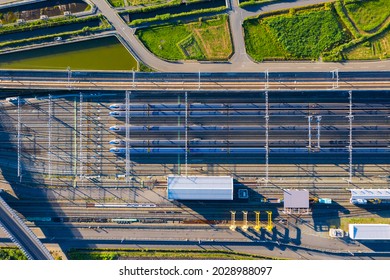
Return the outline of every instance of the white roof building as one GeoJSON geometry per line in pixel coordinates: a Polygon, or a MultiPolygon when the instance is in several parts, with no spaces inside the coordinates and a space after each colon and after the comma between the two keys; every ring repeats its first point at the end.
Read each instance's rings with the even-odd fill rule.
{"type": "Polygon", "coordinates": [[[390,240],[390,225],[388,224],[349,224],[349,235],[351,239],[356,240],[390,240]]]}
{"type": "Polygon", "coordinates": [[[351,193],[351,199],[367,199],[365,200],[374,199],[390,199],[390,189],[350,189],[351,193]]]}
{"type": "Polygon", "coordinates": [[[167,196],[169,200],[233,200],[233,178],[229,176],[180,176],[172,175],[167,177],[167,181],[168,185],[167,190],[167,196]]]}

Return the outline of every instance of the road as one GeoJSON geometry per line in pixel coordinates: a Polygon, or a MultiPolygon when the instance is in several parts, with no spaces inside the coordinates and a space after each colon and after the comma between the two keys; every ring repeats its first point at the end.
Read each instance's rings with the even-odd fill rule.
{"type": "MultiPolygon", "coordinates": [[[[245,232],[240,230],[232,231],[225,226],[195,226],[189,227],[183,226],[179,227],[150,225],[140,227],[136,225],[128,226],[119,226],[90,224],[89,226],[76,224],[59,224],[55,225],[45,224],[40,224],[41,229],[45,232],[44,241],[48,243],[60,242],[65,250],[72,248],[143,248],[147,249],[154,248],[166,249],[170,248],[191,249],[201,249],[228,250],[271,257],[298,259],[349,259],[384,258],[389,257],[389,252],[375,252],[368,246],[356,243],[346,243],[341,240],[327,238],[326,235],[313,235],[300,226],[300,230],[293,224],[286,226],[277,225],[275,233],[271,235],[264,231],[257,233],[251,230],[245,232]],[[70,229],[73,234],[72,238],[63,232],[65,228],[70,229]]],[[[6,240],[0,237],[0,241],[6,242],[6,240]]],[[[38,231],[32,226],[33,231],[38,231]]]]}

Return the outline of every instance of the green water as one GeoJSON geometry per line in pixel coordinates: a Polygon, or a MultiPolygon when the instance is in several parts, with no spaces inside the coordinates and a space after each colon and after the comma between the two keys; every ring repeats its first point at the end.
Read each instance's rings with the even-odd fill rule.
{"type": "Polygon", "coordinates": [[[73,70],[128,70],[137,69],[137,63],[134,58],[114,36],[74,43],[58,45],[14,53],[0,55],[0,69],[53,69],[60,70],[69,67],[73,70]]]}

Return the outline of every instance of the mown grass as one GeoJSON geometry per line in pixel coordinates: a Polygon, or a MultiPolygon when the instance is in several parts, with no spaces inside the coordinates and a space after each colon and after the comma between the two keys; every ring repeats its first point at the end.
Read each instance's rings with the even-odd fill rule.
{"type": "Polygon", "coordinates": [[[16,248],[10,248],[8,247],[4,248],[0,247],[0,260],[27,260],[26,256],[23,253],[20,249],[16,248]]]}
{"type": "Polygon", "coordinates": [[[319,9],[305,10],[297,12],[293,9],[287,14],[272,16],[261,19],[252,19],[244,24],[245,32],[245,39],[247,43],[248,54],[252,56],[255,60],[269,59],[273,59],[275,55],[269,56],[270,51],[274,52],[280,57],[284,57],[288,59],[309,59],[314,60],[319,59],[322,53],[350,40],[350,36],[342,27],[333,8],[323,8],[319,9]],[[277,49],[275,50],[269,50],[273,48],[277,49]]]}
{"type": "Polygon", "coordinates": [[[387,31],[384,35],[371,41],[365,42],[347,51],[344,55],[346,59],[351,60],[356,60],[379,59],[383,59],[390,58],[390,31],[387,31]]]}
{"type": "Polygon", "coordinates": [[[110,4],[114,7],[124,7],[125,3],[125,0],[108,0],[110,4]]]}
{"type": "Polygon", "coordinates": [[[340,227],[342,229],[345,231],[348,231],[348,225],[351,224],[389,224],[390,222],[390,218],[377,218],[369,217],[365,218],[359,217],[355,217],[353,218],[341,218],[340,227]]]}
{"type": "Polygon", "coordinates": [[[288,54],[277,39],[277,37],[270,31],[268,26],[264,22],[256,20],[257,21],[244,21],[244,27],[246,48],[247,52],[254,60],[259,61],[263,61],[264,59],[271,60],[280,60],[288,58],[288,54]]]}
{"type": "Polygon", "coordinates": [[[87,250],[78,249],[72,250],[68,253],[68,258],[72,260],[107,260],[130,259],[140,259],[144,260],[151,259],[182,259],[189,260],[198,259],[235,260],[248,260],[271,259],[262,256],[239,253],[229,251],[215,250],[172,250],[150,249],[127,249],[117,250],[105,249],[87,250]]]}
{"type": "Polygon", "coordinates": [[[219,16],[218,18],[206,19],[195,22],[170,24],[142,29],[137,30],[137,36],[150,51],[159,57],[169,60],[227,60],[232,52],[232,45],[227,16],[219,16]]]}
{"type": "Polygon", "coordinates": [[[382,24],[390,15],[390,0],[364,0],[366,1],[358,0],[344,0],[344,4],[350,16],[356,24],[360,29],[368,32],[373,30],[382,24]]]}
{"type": "Polygon", "coordinates": [[[128,3],[133,6],[142,5],[161,4],[162,3],[172,2],[169,0],[127,0],[128,3]]]}

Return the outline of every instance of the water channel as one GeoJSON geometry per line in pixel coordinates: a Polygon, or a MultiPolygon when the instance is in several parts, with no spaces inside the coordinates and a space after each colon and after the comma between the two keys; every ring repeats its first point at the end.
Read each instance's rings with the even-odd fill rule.
{"type": "Polygon", "coordinates": [[[120,43],[115,36],[108,37],[67,44],[61,44],[54,46],[40,48],[24,51],[0,55],[0,69],[46,69],[61,70],[69,67],[73,70],[137,70],[137,62],[124,46],[120,43]]]}

